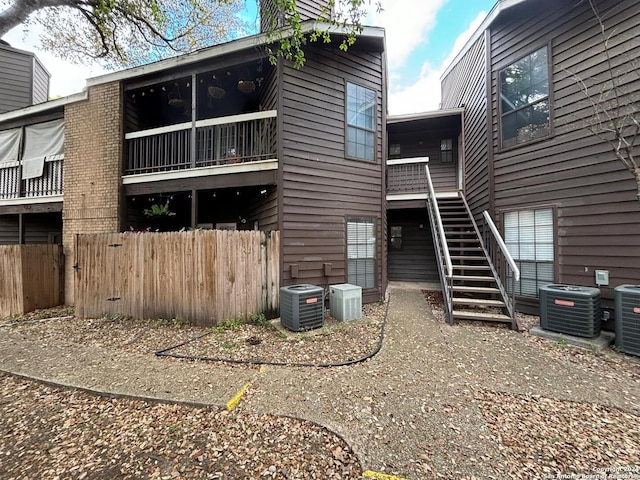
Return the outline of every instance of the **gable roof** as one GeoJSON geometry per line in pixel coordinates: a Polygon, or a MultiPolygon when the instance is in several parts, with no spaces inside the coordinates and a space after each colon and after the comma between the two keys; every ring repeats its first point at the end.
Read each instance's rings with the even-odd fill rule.
{"type": "Polygon", "coordinates": [[[508,9],[515,6],[533,0],[498,0],[497,2],[489,13],[467,41],[461,50],[454,58],[444,71],[440,78],[442,79],[448,75],[452,69],[475,43],[478,39],[502,13],[508,9]]]}
{"type": "MultiPolygon", "coordinates": [[[[115,81],[126,80],[174,68],[181,67],[229,54],[237,53],[258,47],[266,46],[272,42],[268,34],[263,33],[237,39],[224,43],[205,48],[194,52],[162,60],[156,62],[87,79],[87,87],[115,81]]],[[[385,32],[383,28],[365,26],[361,32],[357,34],[358,41],[365,40],[370,40],[379,48],[384,49],[385,32]]],[[[302,33],[309,33],[318,28],[327,29],[333,35],[343,35],[347,33],[346,29],[319,23],[313,20],[302,22],[302,33]]],[[[286,38],[289,29],[284,29],[282,34],[286,38]]]]}

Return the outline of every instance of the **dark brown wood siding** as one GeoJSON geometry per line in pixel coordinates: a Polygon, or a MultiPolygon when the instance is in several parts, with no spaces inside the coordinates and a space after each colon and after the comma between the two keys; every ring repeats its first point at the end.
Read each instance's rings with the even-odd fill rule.
{"type": "MultiPolygon", "coordinates": [[[[607,72],[607,62],[603,54],[599,27],[587,3],[544,2],[529,2],[509,10],[492,27],[492,111],[494,160],[495,206],[497,212],[542,206],[553,206],[556,210],[556,281],[562,283],[595,286],[594,269],[605,269],[610,271],[610,287],[602,289],[603,298],[612,298],[612,288],[623,283],[638,283],[640,276],[640,203],[636,198],[636,185],[631,174],[614,157],[609,146],[591,134],[584,128],[591,111],[573,76],[577,75],[589,84],[594,83],[594,91],[600,91],[607,72]],[[545,45],[550,45],[552,64],[551,113],[553,123],[551,135],[543,140],[499,152],[499,132],[497,76],[500,69],[545,45]]],[[[640,24],[640,4],[634,0],[601,1],[597,3],[609,35],[613,33],[610,42],[611,61],[617,77],[624,84],[620,91],[630,101],[640,93],[640,78],[635,61],[640,55],[640,40],[637,35],[640,24]],[[626,75],[630,68],[636,69],[632,75],[626,75]]],[[[640,157],[640,148],[636,145],[635,154],[640,157]]]]}
{"type": "MultiPolygon", "coordinates": [[[[389,133],[389,145],[397,144],[401,146],[401,158],[429,157],[428,165],[436,193],[441,192],[454,192],[458,190],[457,166],[458,162],[458,133],[448,130],[430,130],[422,132],[408,131],[394,134],[389,133]],[[453,155],[453,162],[443,162],[441,151],[441,140],[447,138],[452,139],[453,155]]],[[[402,193],[402,188],[394,187],[389,193],[402,193]]],[[[420,174],[424,175],[424,168],[420,174]]]]}
{"type": "Polygon", "coordinates": [[[485,210],[489,209],[489,163],[487,113],[487,101],[485,63],[486,52],[485,37],[481,35],[455,66],[447,73],[442,82],[442,108],[465,108],[463,140],[464,144],[464,188],[465,196],[476,218],[485,210]]]}
{"type": "Polygon", "coordinates": [[[260,194],[251,200],[249,211],[249,219],[250,225],[258,221],[258,229],[264,231],[278,230],[278,192],[276,186],[268,186],[263,189],[267,191],[263,194],[260,194]]]}
{"type": "Polygon", "coordinates": [[[379,300],[383,294],[384,263],[383,259],[384,239],[384,211],[383,100],[382,54],[359,51],[354,48],[347,53],[325,47],[313,46],[306,51],[307,64],[299,71],[286,64],[282,71],[279,113],[282,155],[280,159],[282,217],[281,228],[283,284],[308,283],[323,285],[347,282],[346,261],[346,222],[348,217],[366,217],[375,219],[377,227],[377,288],[363,293],[365,301],[379,300]],[[345,89],[347,80],[377,92],[377,134],[375,162],[345,159],[345,89]],[[291,278],[291,265],[298,265],[298,277],[291,278]],[[331,274],[325,277],[324,263],[331,263],[331,274]]]}
{"type": "Polygon", "coordinates": [[[426,207],[422,209],[408,210],[389,210],[388,217],[389,235],[393,227],[402,227],[402,239],[401,246],[398,250],[390,246],[388,252],[388,276],[390,281],[404,281],[438,283],[439,279],[433,244],[426,207]]]}
{"type": "MultiPolygon", "coordinates": [[[[296,9],[300,17],[300,21],[312,20],[317,19],[322,15],[324,11],[328,9],[329,0],[296,0],[296,9]]],[[[278,13],[278,10],[272,1],[268,0],[259,0],[260,16],[260,22],[261,32],[268,31],[271,25],[271,19],[276,17],[276,26],[283,26],[283,17],[282,13],[278,13]]]]}

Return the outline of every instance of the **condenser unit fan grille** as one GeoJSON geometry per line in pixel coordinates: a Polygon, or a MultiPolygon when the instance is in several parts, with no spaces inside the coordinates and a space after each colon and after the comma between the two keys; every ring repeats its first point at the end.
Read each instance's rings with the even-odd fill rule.
{"type": "Polygon", "coordinates": [[[634,355],[640,356],[640,285],[622,285],[615,288],[615,313],[616,335],[615,340],[616,348],[626,353],[634,355]]]}
{"type": "Polygon", "coordinates": [[[281,287],[280,292],[280,305],[281,323],[288,329],[294,331],[302,331],[309,330],[321,327],[324,322],[324,288],[312,285],[304,284],[285,287],[281,287]]]}
{"type": "Polygon", "coordinates": [[[568,285],[558,285],[552,284],[541,287],[539,292],[540,310],[540,325],[543,329],[569,335],[590,338],[598,336],[601,330],[601,311],[600,290],[596,288],[568,285]]]}

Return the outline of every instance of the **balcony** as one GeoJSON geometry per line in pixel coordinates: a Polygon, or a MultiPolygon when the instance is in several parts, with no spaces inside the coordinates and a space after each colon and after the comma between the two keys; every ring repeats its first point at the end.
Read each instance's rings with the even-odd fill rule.
{"type": "Polygon", "coordinates": [[[156,176],[162,173],[175,172],[181,178],[203,174],[225,173],[232,170],[220,167],[242,164],[253,164],[276,159],[276,129],[277,111],[271,110],[195,121],[128,133],[125,135],[126,151],[126,159],[125,176],[131,180],[136,176],[156,176]]]}
{"type": "Polygon", "coordinates": [[[423,194],[425,199],[428,190],[427,179],[425,171],[425,166],[429,161],[428,157],[421,157],[417,158],[410,158],[387,160],[387,195],[416,195],[423,194]]]}
{"type": "Polygon", "coordinates": [[[44,201],[60,201],[63,193],[63,174],[64,154],[48,156],[44,161],[42,175],[35,178],[22,179],[24,166],[22,161],[7,162],[0,164],[0,203],[5,204],[32,203],[40,203],[44,201]],[[31,202],[25,199],[33,199],[31,202]]]}

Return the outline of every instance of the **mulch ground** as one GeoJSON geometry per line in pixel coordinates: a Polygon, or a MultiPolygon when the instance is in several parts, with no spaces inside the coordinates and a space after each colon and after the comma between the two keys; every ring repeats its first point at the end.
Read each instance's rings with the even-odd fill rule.
{"type": "MultiPolygon", "coordinates": [[[[253,414],[245,408],[229,411],[214,407],[200,408],[103,397],[52,387],[0,374],[0,478],[95,479],[127,478],[190,479],[319,478],[361,479],[362,469],[354,452],[341,437],[313,423],[286,417],[253,414]]],[[[640,419],[637,413],[589,402],[574,402],[541,395],[524,395],[482,388],[480,381],[463,393],[467,405],[477,409],[487,430],[486,442],[496,450],[474,460],[490,469],[496,478],[554,478],[559,474],[603,474],[605,478],[623,478],[615,474],[640,475],[640,419]]],[[[52,309],[17,318],[0,320],[0,336],[5,328],[48,342],[66,344],[76,343],[124,352],[151,355],[156,351],[188,341],[174,352],[201,357],[292,363],[343,362],[369,354],[377,347],[387,305],[367,306],[362,320],[341,324],[328,318],[323,329],[302,333],[286,333],[272,326],[232,323],[228,328],[208,329],[166,320],[137,321],[117,316],[94,319],[75,319],[72,309],[52,309]]],[[[561,345],[536,337],[509,331],[506,327],[463,321],[453,329],[475,329],[484,342],[495,337],[496,344],[508,348],[510,335],[522,335],[549,358],[549,365],[573,364],[597,378],[601,376],[618,380],[635,394],[640,387],[640,359],[619,353],[612,349],[597,352],[561,345]]],[[[435,458],[426,450],[409,478],[452,478],[455,465],[441,471],[433,468],[435,458]]],[[[444,325],[441,296],[436,292],[424,292],[436,321],[444,325]]],[[[399,440],[408,444],[426,432],[407,428],[399,440]]],[[[519,316],[526,329],[538,324],[538,317],[519,316]]],[[[442,415],[455,414],[456,401],[442,410],[442,415]]],[[[471,474],[459,474],[455,478],[476,478],[471,474]]],[[[628,394],[623,391],[610,392],[612,396],[628,394]]],[[[453,433],[462,425],[451,425],[453,433]]]]}
{"type": "Polygon", "coordinates": [[[358,460],[346,443],[336,435],[315,424],[291,418],[266,415],[238,414],[213,407],[201,408],[151,403],[133,400],[97,397],[86,393],[59,389],[5,375],[0,375],[0,476],[3,480],[18,479],[105,479],[237,479],[360,478],[361,469],[358,460]]]}

